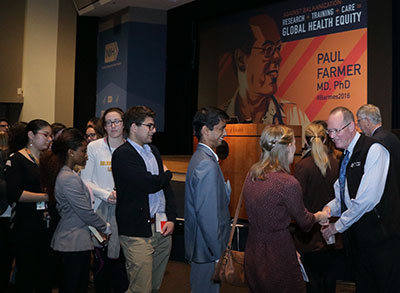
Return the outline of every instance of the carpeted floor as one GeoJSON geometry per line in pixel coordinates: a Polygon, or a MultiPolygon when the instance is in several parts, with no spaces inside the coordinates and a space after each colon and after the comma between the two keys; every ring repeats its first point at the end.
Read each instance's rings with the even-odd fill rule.
{"type": "MultiPolygon", "coordinates": [[[[190,293],[190,265],[186,263],[182,262],[174,261],[169,261],[162,285],[159,293],[190,293]]],[[[355,293],[355,285],[352,283],[340,282],[338,280],[336,288],[336,293],[355,293]]],[[[223,284],[221,288],[221,293],[241,293],[248,292],[246,288],[242,288],[230,286],[223,284]]]]}
{"type": "MultiPolygon", "coordinates": [[[[169,261],[160,291],[160,293],[190,293],[190,265],[186,263],[182,262],[173,261],[169,261]]],[[[221,293],[241,293],[248,292],[246,288],[233,287],[223,284],[221,288],[221,293]]]]}
{"type": "MultiPolygon", "coordinates": [[[[165,274],[162,285],[160,289],[160,293],[190,293],[190,265],[184,262],[174,261],[169,261],[165,274]]],[[[355,287],[353,283],[346,283],[338,282],[337,284],[336,293],[355,293],[355,287]]],[[[248,292],[246,288],[235,287],[223,284],[221,288],[221,293],[243,293],[248,292]]],[[[93,287],[93,283],[89,283],[89,293],[96,293],[93,287]]],[[[14,288],[10,288],[10,290],[6,293],[12,293],[16,292],[14,288]]],[[[58,293],[58,290],[53,290],[53,293],[58,293]]]]}

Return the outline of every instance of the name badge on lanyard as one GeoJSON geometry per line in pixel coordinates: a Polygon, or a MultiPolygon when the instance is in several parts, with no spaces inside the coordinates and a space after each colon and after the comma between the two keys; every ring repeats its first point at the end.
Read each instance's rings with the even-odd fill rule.
{"type": "Polygon", "coordinates": [[[41,202],[37,202],[36,205],[36,210],[44,210],[46,209],[45,202],[43,201],[41,202]]]}

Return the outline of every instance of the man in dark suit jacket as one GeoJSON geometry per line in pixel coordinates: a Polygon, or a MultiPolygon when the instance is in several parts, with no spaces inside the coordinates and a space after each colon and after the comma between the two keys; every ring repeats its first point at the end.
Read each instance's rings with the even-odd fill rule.
{"type": "Polygon", "coordinates": [[[225,112],[216,108],[203,108],[194,115],[193,126],[195,134],[199,140],[197,148],[190,161],[187,172],[185,186],[185,257],[191,264],[191,273],[190,280],[192,293],[219,292],[219,286],[211,281],[215,266],[215,262],[219,259],[227,244],[230,231],[230,216],[229,209],[230,185],[225,183],[224,178],[218,163],[218,157],[215,152],[215,148],[220,145],[226,133],[225,128],[228,117],[225,112]]]}
{"type": "Polygon", "coordinates": [[[171,248],[171,234],[173,233],[176,216],[176,208],[174,196],[170,184],[172,174],[162,162],[160,154],[156,147],[151,144],[153,135],[156,131],[154,120],[155,113],[146,106],[136,106],[129,109],[124,115],[124,128],[129,135],[126,142],[114,151],[112,158],[112,171],[114,178],[117,196],[116,215],[120,239],[126,261],[126,266],[130,284],[127,292],[158,292],[161,285],[171,248]]]}
{"type": "MultiPolygon", "coordinates": [[[[393,165],[396,173],[400,175],[400,139],[396,135],[382,127],[382,122],[380,110],[377,106],[371,104],[367,104],[360,107],[357,112],[358,125],[364,133],[365,135],[370,136],[382,143],[389,151],[391,157],[393,161],[393,165]]],[[[398,180],[399,186],[400,191],[400,180],[398,180]]]]}

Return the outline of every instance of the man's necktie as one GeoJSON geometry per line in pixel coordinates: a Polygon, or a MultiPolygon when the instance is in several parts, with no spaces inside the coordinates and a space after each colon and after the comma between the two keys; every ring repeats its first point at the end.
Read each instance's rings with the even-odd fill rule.
{"type": "Polygon", "coordinates": [[[350,155],[349,151],[345,150],[344,155],[343,161],[342,161],[340,169],[339,181],[340,189],[341,210],[341,213],[343,213],[347,208],[344,201],[345,197],[345,192],[346,172],[346,168],[349,161],[350,155]]]}

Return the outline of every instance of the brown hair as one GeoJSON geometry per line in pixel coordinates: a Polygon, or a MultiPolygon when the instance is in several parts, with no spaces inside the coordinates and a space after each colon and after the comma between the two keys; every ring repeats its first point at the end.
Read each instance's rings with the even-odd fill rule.
{"type": "Polygon", "coordinates": [[[123,116],[124,129],[127,133],[129,135],[130,128],[133,123],[134,123],[139,126],[142,124],[147,117],[155,118],[155,112],[151,109],[149,107],[143,106],[135,106],[133,107],[132,107],[126,111],[124,117],[123,116]]]}
{"type": "Polygon", "coordinates": [[[293,143],[294,139],[294,133],[292,129],[283,125],[273,125],[265,127],[260,139],[261,153],[261,157],[259,161],[253,165],[249,171],[252,179],[262,179],[265,174],[274,171],[283,171],[287,173],[290,173],[288,153],[289,153],[288,147],[290,143],[293,143]]]}
{"type": "Polygon", "coordinates": [[[121,108],[117,107],[110,107],[112,108],[108,108],[103,114],[100,120],[101,131],[102,133],[99,132],[99,129],[96,129],[94,126],[95,131],[101,135],[99,136],[103,136],[103,133],[107,133],[105,130],[105,117],[108,113],[115,112],[119,114],[120,114],[122,121],[124,117],[124,112],[121,108]]]}

